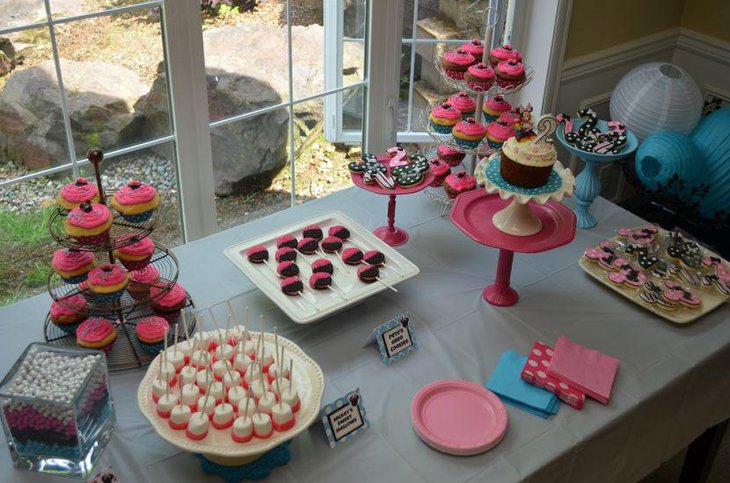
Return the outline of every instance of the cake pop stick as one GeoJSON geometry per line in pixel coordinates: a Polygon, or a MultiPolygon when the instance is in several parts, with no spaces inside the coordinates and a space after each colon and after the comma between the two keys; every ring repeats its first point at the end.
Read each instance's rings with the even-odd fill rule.
{"type": "Polygon", "coordinates": [[[189,341],[189,331],[188,327],[187,320],[186,310],[182,310],[181,317],[182,315],[182,319],[184,334],[187,342],[188,339],[189,341]]]}
{"type": "Polygon", "coordinates": [[[164,349],[165,357],[167,357],[168,339],[168,333],[169,329],[167,326],[164,330],[164,340],[163,345],[164,349]]]}
{"type": "Polygon", "coordinates": [[[231,319],[231,314],[228,314],[226,326],[224,335],[224,339],[226,343],[229,343],[229,334],[231,319]]]}
{"type": "Polygon", "coordinates": [[[208,398],[209,398],[211,391],[210,391],[212,384],[213,381],[210,379],[209,374],[206,377],[207,381],[206,388],[206,394],[203,403],[203,407],[207,407],[208,398]]]}
{"type": "Polygon", "coordinates": [[[231,301],[231,299],[227,299],[226,302],[229,313],[229,315],[233,317],[234,323],[236,320],[236,314],[233,308],[231,301]]]}
{"type": "Polygon", "coordinates": [[[274,332],[275,346],[274,362],[278,362],[279,352],[278,335],[277,331],[277,327],[274,327],[273,332],[274,332]]]}
{"type": "Polygon", "coordinates": [[[175,329],[175,339],[174,352],[177,356],[178,349],[178,345],[177,340],[178,342],[179,328],[179,324],[176,324],[175,329]]]}
{"type": "Polygon", "coordinates": [[[277,393],[279,396],[278,400],[279,399],[278,403],[280,408],[282,407],[281,388],[278,375],[278,371],[274,371],[274,382],[276,385],[277,393]]]}

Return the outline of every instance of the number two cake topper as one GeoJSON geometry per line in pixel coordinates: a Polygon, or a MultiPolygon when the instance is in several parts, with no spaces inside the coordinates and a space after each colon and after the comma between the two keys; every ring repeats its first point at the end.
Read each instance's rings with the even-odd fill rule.
{"type": "Polygon", "coordinates": [[[556,130],[558,126],[558,122],[553,116],[549,115],[544,115],[538,120],[537,127],[537,137],[535,141],[537,143],[543,142],[547,142],[547,138],[553,134],[556,130]]]}

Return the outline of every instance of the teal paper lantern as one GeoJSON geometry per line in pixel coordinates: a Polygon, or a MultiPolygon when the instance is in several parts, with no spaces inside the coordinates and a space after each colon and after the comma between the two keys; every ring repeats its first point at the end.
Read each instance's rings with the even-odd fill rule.
{"type": "Polygon", "coordinates": [[[662,186],[666,186],[675,178],[682,179],[681,188],[679,194],[688,195],[694,187],[703,181],[705,170],[704,160],[699,150],[688,136],[680,133],[665,131],[660,131],[649,136],[637,151],[635,163],[635,172],[640,181],[651,191],[656,191],[662,186]]]}

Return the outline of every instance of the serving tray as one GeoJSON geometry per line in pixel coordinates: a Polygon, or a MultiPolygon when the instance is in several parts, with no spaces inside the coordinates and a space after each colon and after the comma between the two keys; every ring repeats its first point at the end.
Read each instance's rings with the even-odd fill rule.
{"type": "Polygon", "coordinates": [[[370,283],[362,283],[357,276],[357,266],[344,265],[337,254],[319,253],[312,255],[298,254],[296,262],[300,269],[300,277],[305,286],[304,292],[298,296],[288,296],[281,291],[280,284],[281,279],[275,273],[277,262],[273,259],[276,248],[276,239],[288,233],[300,240],[303,228],[311,224],[319,224],[326,236],[328,228],[335,225],[345,226],[351,233],[350,238],[343,244],[343,248],[356,247],[363,251],[378,250],[385,255],[385,266],[380,268],[380,279],[388,285],[393,286],[418,274],[418,267],[351,218],[338,211],[333,211],[277,229],[266,234],[236,244],[224,250],[225,255],[274,303],[296,323],[305,324],[316,322],[359,303],[375,294],[388,289],[386,285],[377,281],[370,283]],[[307,282],[311,272],[310,263],[319,258],[326,258],[331,261],[334,268],[333,279],[336,286],[327,290],[316,290],[310,289],[307,282]],[[270,256],[268,264],[255,264],[248,261],[245,253],[246,249],[255,245],[262,245],[268,249],[270,256]]]}

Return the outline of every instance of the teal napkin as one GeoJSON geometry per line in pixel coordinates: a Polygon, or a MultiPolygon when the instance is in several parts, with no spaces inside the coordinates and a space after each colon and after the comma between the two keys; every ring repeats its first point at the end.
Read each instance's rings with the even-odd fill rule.
{"type": "Polygon", "coordinates": [[[487,382],[486,387],[497,395],[503,402],[544,418],[557,413],[559,408],[559,400],[557,396],[548,391],[530,384],[521,379],[521,372],[527,361],[527,356],[523,356],[513,351],[506,351],[502,355],[496,368],[487,382]]]}

